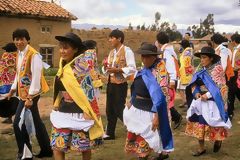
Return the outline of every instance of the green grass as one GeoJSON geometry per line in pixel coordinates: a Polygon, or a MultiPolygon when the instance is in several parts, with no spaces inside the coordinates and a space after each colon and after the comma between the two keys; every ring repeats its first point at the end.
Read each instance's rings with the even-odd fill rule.
{"type": "MultiPolygon", "coordinates": [[[[240,104],[237,100],[236,105],[235,115],[233,122],[233,126],[229,133],[229,137],[223,142],[222,147],[219,153],[212,153],[213,142],[206,142],[207,154],[197,158],[191,157],[191,152],[197,148],[197,140],[193,138],[186,136],[184,133],[186,122],[185,118],[184,119],[182,125],[177,130],[173,130],[174,139],[175,151],[170,154],[170,160],[232,160],[239,160],[240,154],[240,141],[239,137],[240,133],[240,124],[236,123],[240,120],[240,104]]],[[[128,155],[124,152],[124,148],[126,136],[126,130],[122,123],[123,122],[118,121],[116,131],[116,141],[105,141],[103,146],[92,151],[92,160],[134,160],[137,158],[133,155],[128,155]]],[[[14,160],[17,152],[17,146],[14,135],[0,135],[0,160],[14,160]]],[[[66,160],[80,160],[81,154],[74,152],[70,152],[66,154],[66,160]]],[[[51,125],[48,117],[43,117],[44,124],[45,124],[49,134],[51,130],[51,125]]],[[[33,151],[38,153],[39,149],[38,144],[35,138],[33,140],[33,151]]],[[[186,114],[185,109],[175,108],[181,113],[184,118],[186,114]]],[[[104,126],[106,125],[106,117],[102,115],[104,126]]],[[[181,103],[181,99],[176,99],[176,106],[181,103]]],[[[43,96],[52,96],[52,92],[50,92],[43,96]]],[[[47,77],[48,81],[53,77],[47,77]]],[[[106,90],[102,90],[103,95],[106,90]]],[[[48,158],[47,160],[52,160],[52,158],[48,158]]],[[[157,154],[152,154],[153,156],[157,154]]]]}

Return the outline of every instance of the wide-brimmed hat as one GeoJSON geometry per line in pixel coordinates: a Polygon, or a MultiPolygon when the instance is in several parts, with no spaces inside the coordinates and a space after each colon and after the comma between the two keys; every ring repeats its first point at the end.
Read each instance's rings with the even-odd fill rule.
{"type": "Polygon", "coordinates": [[[162,53],[163,52],[158,51],[157,47],[155,45],[148,43],[143,43],[139,49],[137,51],[138,54],[145,55],[158,55],[162,53]]]}
{"type": "Polygon", "coordinates": [[[55,36],[55,40],[56,39],[59,41],[65,41],[73,43],[77,48],[82,49],[86,49],[86,47],[82,42],[81,38],[77,35],[71,32],[70,32],[68,33],[67,33],[63,36],[55,36]]]}
{"type": "Polygon", "coordinates": [[[17,48],[14,43],[9,43],[7,44],[3,47],[1,48],[7,52],[13,52],[17,51],[17,48]]]}
{"type": "Polygon", "coordinates": [[[205,46],[207,47],[203,47],[200,52],[198,52],[194,54],[195,56],[200,58],[201,55],[206,55],[210,57],[213,57],[213,63],[214,63],[218,62],[221,58],[219,55],[215,54],[215,50],[211,47],[205,46]]]}

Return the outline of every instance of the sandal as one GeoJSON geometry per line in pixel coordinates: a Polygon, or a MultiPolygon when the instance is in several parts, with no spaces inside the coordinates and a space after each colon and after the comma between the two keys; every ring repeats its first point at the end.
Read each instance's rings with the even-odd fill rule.
{"type": "Polygon", "coordinates": [[[202,155],[206,153],[206,149],[205,149],[201,151],[197,150],[196,152],[193,152],[192,156],[193,156],[197,157],[202,155]]]}

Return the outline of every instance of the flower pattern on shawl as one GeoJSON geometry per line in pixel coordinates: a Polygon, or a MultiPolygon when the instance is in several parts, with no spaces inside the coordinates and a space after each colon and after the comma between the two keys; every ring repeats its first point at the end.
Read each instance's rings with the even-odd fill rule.
{"type": "Polygon", "coordinates": [[[85,55],[80,55],[74,62],[72,66],[74,74],[77,80],[84,92],[87,97],[90,104],[93,110],[98,117],[100,116],[100,113],[96,99],[95,92],[94,94],[94,89],[92,81],[92,78],[90,74],[90,69],[91,67],[87,60],[86,62],[86,57],[83,56],[85,55]]]}
{"type": "Polygon", "coordinates": [[[225,74],[224,73],[223,69],[221,65],[217,65],[212,69],[211,74],[211,76],[214,82],[218,85],[226,84],[225,74]]]}
{"type": "Polygon", "coordinates": [[[0,86],[12,84],[14,80],[16,71],[15,72],[16,62],[16,53],[9,53],[5,52],[7,53],[3,53],[2,57],[0,61],[0,86]]]}

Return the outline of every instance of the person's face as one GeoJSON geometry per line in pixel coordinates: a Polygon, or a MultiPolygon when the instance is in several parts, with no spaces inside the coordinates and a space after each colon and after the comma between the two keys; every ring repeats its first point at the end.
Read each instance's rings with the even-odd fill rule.
{"type": "Polygon", "coordinates": [[[64,61],[69,62],[72,60],[73,60],[74,55],[77,51],[77,49],[75,49],[68,43],[64,42],[60,42],[59,47],[60,56],[61,56],[64,61]]]}
{"type": "Polygon", "coordinates": [[[155,55],[141,55],[141,59],[145,67],[148,68],[151,66],[152,66],[153,62],[154,63],[157,58],[157,56],[155,55]]]}
{"type": "Polygon", "coordinates": [[[158,50],[162,50],[161,49],[163,45],[161,44],[157,41],[156,40],[155,45],[158,49],[158,50]]]}
{"type": "Polygon", "coordinates": [[[184,37],[185,38],[183,39],[190,40],[190,36],[187,34],[185,34],[184,37]]]}
{"type": "Polygon", "coordinates": [[[201,65],[204,67],[208,67],[212,64],[213,58],[211,57],[206,56],[208,55],[201,55],[200,57],[201,61],[201,65]]]}
{"type": "Polygon", "coordinates": [[[118,46],[122,43],[120,42],[121,38],[111,37],[110,37],[109,38],[109,42],[111,43],[112,47],[116,48],[118,46]]]}
{"type": "Polygon", "coordinates": [[[26,47],[28,44],[28,42],[25,37],[15,37],[14,39],[14,43],[18,50],[23,51],[26,47]]]}

